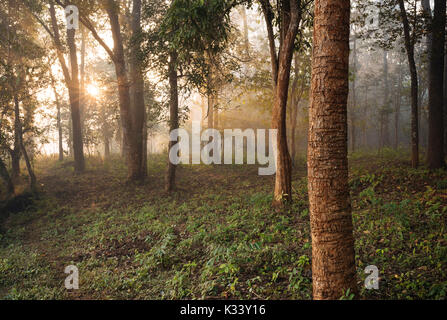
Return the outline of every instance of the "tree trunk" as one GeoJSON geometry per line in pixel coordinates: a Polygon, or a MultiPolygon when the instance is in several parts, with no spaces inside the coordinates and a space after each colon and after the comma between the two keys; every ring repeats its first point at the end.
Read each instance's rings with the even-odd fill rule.
{"type": "Polygon", "coordinates": [[[75,163],[75,171],[78,173],[83,172],[85,168],[85,163],[83,151],[83,146],[82,131],[80,117],[80,104],[79,81],[79,74],[75,38],[75,29],[71,29],[67,30],[67,43],[69,50],[71,73],[69,71],[67,67],[63,53],[63,48],[60,39],[58,26],[53,0],[50,3],[50,14],[53,31],[53,37],[57,51],[57,55],[62,69],[65,81],[69,94],[72,123],[72,145],[75,163]]]}
{"type": "Polygon", "coordinates": [[[73,130],[73,144],[75,167],[75,172],[80,173],[84,171],[85,167],[85,163],[83,151],[83,145],[82,130],[80,114],[80,102],[79,77],[76,47],[75,40],[75,29],[69,29],[67,32],[67,43],[69,48],[71,71],[71,75],[70,88],[69,92],[73,130]]]}
{"type": "Polygon", "coordinates": [[[59,161],[63,161],[64,156],[63,149],[63,137],[62,133],[61,116],[61,107],[55,84],[54,78],[52,73],[50,71],[51,83],[55,97],[55,99],[57,110],[57,119],[58,139],[58,145],[59,161]]]}
{"type": "MultiPolygon", "coordinates": [[[[170,55],[169,68],[168,72],[170,89],[170,100],[169,105],[170,115],[169,126],[170,132],[178,128],[179,127],[178,110],[178,87],[177,64],[177,52],[171,52],[170,55]]],[[[178,142],[174,141],[169,141],[168,156],[168,167],[166,177],[166,186],[165,188],[167,192],[171,192],[175,187],[175,181],[176,165],[172,163],[169,158],[169,150],[178,142]]]]}
{"type": "Polygon", "coordinates": [[[357,61],[357,57],[356,36],[354,33],[353,40],[353,73],[352,90],[351,113],[350,111],[351,119],[350,136],[351,146],[351,152],[354,152],[356,148],[356,130],[355,132],[356,126],[356,107],[357,109],[356,102],[356,83],[357,61]]]}
{"type": "MultiPolygon", "coordinates": [[[[292,165],[287,143],[286,113],[291,64],[293,55],[295,40],[301,18],[301,9],[295,0],[288,1],[286,0],[281,3],[281,17],[282,21],[280,31],[280,42],[279,55],[277,56],[275,51],[274,38],[273,43],[269,32],[269,41],[271,49],[272,71],[273,80],[274,102],[272,113],[272,129],[277,129],[276,173],[274,194],[272,205],[277,206],[282,205],[283,201],[290,201],[292,192],[291,183],[291,179],[292,165]],[[274,69],[277,65],[277,70],[274,69]]],[[[269,17],[270,4],[263,4],[263,8],[268,30],[271,30],[271,17],[269,17]]]]}
{"type": "Polygon", "coordinates": [[[417,71],[415,63],[414,54],[414,33],[412,38],[410,34],[410,28],[406,11],[405,7],[404,0],[398,0],[399,2],[400,11],[402,22],[404,29],[404,41],[407,54],[411,78],[411,144],[412,154],[411,159],[413,168],[417,168],[419,164],[419,140],[418,117],[418,82],[417,71]]]}
{"type": "Polygon", "coordinates": [[[429,115],[429,121],[427,157],[427,164],[430,169],[437,169],[445,166],[444,157],[444,145],[443,100],[443,84],[445,36],[446,14],[446,0],[435,0],[434,12],[432,26],[432,40],[430,56],[429,91],[429,101],[428,105],[429,115]]]}
{"type": "Polygon", "coordinates": [[[383,127],[382,138],[382,147],[390,147],[389,130],[389,92],[388,69],[388,53],[385,49],[383,57],[384,88],[384,98],[382,110],[382,116],[381,118],[383,127]]]}
{"type": "Polygon", "coordinates": [[[36,188],[36,178],[29,159],[26,149],[23,142],[23,137],[22,124],[20,119],[20,115],[19,102],[17,95],[15,95],[14,98],[14,109],[16,120],[18,136],[19,141],[18,141],[20,148],[25,160],[30,179],[30,187],[33,192],[36,188]]]}
{"type": "Polygon", "coordinates": [[[292,165],[294,165],[296,158],[296,133],[297,119],[298,109],[300,98],[298,95],[298,82],[299,72],[298,55],[294,53],[294,63],[295,77],[292,84],[291,97],[290,105],[291,109],[290,117],[291,137],[290,141],[291,155],[292,165]]]}
{"type": "Polygon", "coordinates": [[[394,149],[397,150],[399,146],[399,124],[400,112],[401,104],[402,82],[402,69],[401,62],[399,62],[398,71],[399,73],[397,87],[398,87],[396,95],[395,105],[394,116],[394,149]]]}
{"type": "Polygon", "coordinates": [[[135,146],[131,159],[132,163],[128,163],[130,167],[135,167],[135,172],[132,174],[135,180],[141,180],[145,178],[145,172],[142,171],[143,168],[144,130],[146,114],[144,96],[144,81],[141,60],[141,56],[142,56],[140,48],[142,34],[141,25],[141,0],[133,0],[132,16],[131,21],[132,36],[130,50],[130,60],[129,58],[131,87],[130,87],[132,123],[132,133],[131,137],[135,146]]]}
{"type": "Polygon", "coordinates": [[[309,112],[308,173],[308,182],[312,244],[312,261],[313,295],[314,299],[339,299],[349,288],[353,293],[357,293],[353,230],[349,193],[347,151],[347,103],[349,84],[349,64],[350,0],[316,0],[315,5],[312,64],[311,101],[309,112]]]}
{"type": "Polygon", "coordinates": [[[4,163],[2,159],[0,157],[0,175],[6,184],[7,198],[8,198],[13,195],[14,195],[14,185],[12,180],[4,163]]]}
{"type": "Polygon", "coordinates": [[[139,136],[135,138],[133,127],[133,121],[130,90],[129,91],[130,85],[128,79],[124,54],[123,42],[118,15],[119,8],[117,3],[112,0],[107,0],[106,9],[110,21],[114,45],[113,54],[113,58],[118,85],[118,91],[120,110],[120,114],[122,123],[123,143],[123,149],[128,167],[128,179],[131,181],[141,180],[141,168],[142,142],[141,138],[142,134],[142,128],[140,131],[139,136]]]}

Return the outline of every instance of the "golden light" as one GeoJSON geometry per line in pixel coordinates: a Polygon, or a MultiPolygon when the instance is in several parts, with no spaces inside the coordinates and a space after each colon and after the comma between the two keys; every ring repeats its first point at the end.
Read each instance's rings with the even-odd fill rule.
{"type": "Polygon", "coordinates": [[[87,92],[90,96],[95,97],[97,97],[99,95],[100,91],[98,87],[93,83],[86,85],[86,88],[87,92]]]}

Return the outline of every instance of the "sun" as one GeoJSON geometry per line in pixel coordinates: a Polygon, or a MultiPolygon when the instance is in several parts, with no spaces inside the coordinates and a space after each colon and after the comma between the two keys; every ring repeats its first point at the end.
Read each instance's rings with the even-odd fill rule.
{"type": "Polygon", "coordinates": [[[100,91],[98,87],[95,84],[91,83],[93,84],[88,84],[86,88],[88,94],[93,97],[97,97],[98,96],[100,91]]]}

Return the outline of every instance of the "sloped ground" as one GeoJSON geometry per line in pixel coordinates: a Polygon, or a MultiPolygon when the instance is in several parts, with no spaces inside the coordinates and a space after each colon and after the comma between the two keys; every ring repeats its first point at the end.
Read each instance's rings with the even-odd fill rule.
{"type": "MultiPolygon", "coordinates": [[[[104,163],[90,158],[87,173],[74,176],[70,165],[47,159],[36,164],[42,193],[17,212],[12,213],[3,224],[0,236],[0,299],[171,299],[194,298],[311,299],[311,248],[308,218],[306,168],[302,165],[297,167],[293,177],[294,203],[279,213],[270,208],[273,177],[257,176],[257,166],[200,165],[180,167],[178,174],[178,190],[170,196],[163,192],[165,163],[164,157],[149,158],[149,178],[144,185],[125,184],[125,167],[118,159],[104,163]],[[64,268],[69,265],[77,265],[80,277],[79,290],[69,291],[64,288],[64,268]]],[[[408,162],[391,154],[381,158],[356,154],[351,159],[351,188],[356,244],[356,258],[361,298],[374,299],[446,299],[447,292],[447,171],[430,172],[425,169],[411,169],[408,162]],[[380,273],[379,290],[366,290],[363,285],[366,265],[376,265],[380,273]]]]}

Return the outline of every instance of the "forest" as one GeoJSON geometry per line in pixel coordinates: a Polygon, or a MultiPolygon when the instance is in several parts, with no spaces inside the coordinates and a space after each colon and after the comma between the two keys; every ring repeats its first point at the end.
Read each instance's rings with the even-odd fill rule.
{"type": "Polygon", "coordinates": [[[447,89],[446,0],[0,0],[0,300],[447,300],[447,89]]]}

